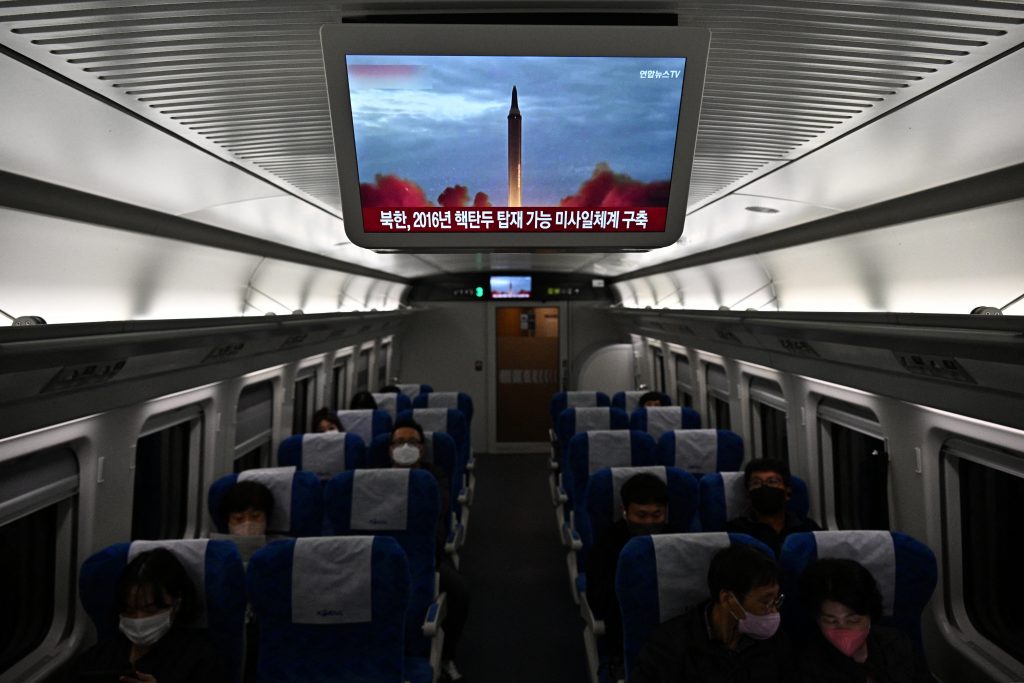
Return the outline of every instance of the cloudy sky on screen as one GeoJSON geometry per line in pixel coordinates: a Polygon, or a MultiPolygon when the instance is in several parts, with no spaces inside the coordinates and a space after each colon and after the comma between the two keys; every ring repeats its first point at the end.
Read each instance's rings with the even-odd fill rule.
{"type": "Polygon", "coordinates": [[[619,57],[485,57],[411,56],[348,56],[348,65],[360,183],[372,183],[376,174],[392,174],[417,182],[433,200],[448,186],[466,185],[471,195],[485,191],[497,206],[504,205],[507,197],[507,118],[513,85],[517,86],[522,121],[523,171],[523,205],[549,206],[576,192],[600,162],[606,162],[614,172],[645,182],[670,180],[682,79],[640,79],[641,70],[683,70],[684,59],[619,57]]]}

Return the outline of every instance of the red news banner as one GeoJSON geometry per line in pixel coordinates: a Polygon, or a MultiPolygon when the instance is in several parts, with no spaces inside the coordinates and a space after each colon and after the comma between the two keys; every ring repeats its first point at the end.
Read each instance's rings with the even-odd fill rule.
{"type": "Polygon", "coordinates": [[[406,232],[411,233],[479,232],[484,233],[539,232],[664,232],[668,207],[637,207],[606,209],[587,209],[540,207],[512,208],[481,207],[465,208],[429,207],[419,208],[383,208],[363,208],[364,233],[406,232]]]}

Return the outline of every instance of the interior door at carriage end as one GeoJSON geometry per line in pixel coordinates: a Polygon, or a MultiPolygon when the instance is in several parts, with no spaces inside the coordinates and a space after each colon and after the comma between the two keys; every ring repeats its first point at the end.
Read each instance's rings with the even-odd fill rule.
{"type": "Polygon", "coordinates": [[[497,375],[496,410],[496,442],[546,442],[550,420],[548,409],[551,395],[559,390],[559,308],[552,306],[538,306],[524,307],[496,307],[496,361],[497,375]]]}

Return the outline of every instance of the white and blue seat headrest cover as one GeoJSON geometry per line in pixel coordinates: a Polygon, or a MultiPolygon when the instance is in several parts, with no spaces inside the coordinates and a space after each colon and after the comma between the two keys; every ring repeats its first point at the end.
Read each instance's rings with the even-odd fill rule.
{"type": "Polygon", "coordinates": [[[458,409],[458,392],[433,392],[427,395],[428,406],[431,408],[445,408],[458,409]]]}
{"type": "Polygon", "coordinates": [[[236,481],[254,481],[267,487],[273,496],[274,508],[271,517],[272,528],[267,530],[287,533],[291,527],[292,489],[296,466],[267,468],[248,470],[239,473],[236,481]]]}
{"type": "Polygon", "coordinates": [[[419,423],[424,431],[437,431],[448,432],[448,408],[418,408],[413,410],[413,416],[415,421],[419,423]]]}
{"type": "Polygon", "coordinates": [[[575,410],[575,429],[576,433],[588,431],[605,430],[609,429],[610,425],[610,409],[606,407],[577,407],[575,410]]]}
{"type": "Polygon", "coordinates": [[[675,447],[675,466],[690,472],[706,473],[717,471],[718,449],[718,433],[716,429],[694,429],[686,430],[674,429],[675,447]]]}
{"type": "Polygon", "coordinates": [[[373,536],[351,536],[346,537],[313,537],[296,539],[293,552],[291,592],[292,622],[298,624],[342,624],[372,622],[372,560],[373,536]]]}
{"type": "Polygon", "coordinates": [[[677,406],[660,406],[645,408],[647,419],[647,432],[656,439],[662,434],[667,431],[671,431],[680,428],[682,423],[682,415],[681,408],[677,406]]]}
{"type": "Polygon", "coordinates": [[[681,614],[708,598],[707,573],[712,557],[720,550],[731,545],[728,533],[715,533],[685,534],[660,534],[651,536],[655,553],[659,607],[659,621],[663,622],[681,614]]]}
{"type": "Polygon", "coordinates": [[[194,625],[200,627],[206,627],[206,553],[209,539],[187,539],[167,541],[163,540],[149,541],[135,541],[130,544],[125,562],[129,563],[140,554],[158,548],[165,548],[171,552],[180,563],[194,586],[196,594],[202,607],[201,615],[194,625]]]}
{"type": "Polygon", "coordinates": [[[307,433],[302,436],[302,466],[304,470],[313,472],[320,478],[329,477],[345,470],[345,454],[346,432],[327,432],[325,433],[307,433]]]}
{"type": "Polygon", "coordinates": [[[850,559],[856,561],[865,567],[875,579],[882,597],[883,615],[893,615],[895,596],[896,572],[895,549],[890,531],[852,530],[839,532],[813,532],[816,546],[818,558],[831,558],[850,559]]]}
{"type": "Polygon", "coordinates": [[[402,531],[407,528],[410,469],[406,468],[394,469],[362,469],[354,471],[350,528],[354,530],[379,531],[402,531]]]}
{"type": "Polygon", "coordinates": [[[394,420],[397,413],[397,398],[398,394],[391,392],[387,392],[385,393],[373,393],[371,394],[377,405],[377,409],[386,411],[394,420]]]}
{"type": "Polygon", "coordinates": [[[592,475],[596,471],[604,468],[629,466],[632,462],[631,455],[631,434],[629,430],[606,430],[587,431],[588,449],[588,474],[592,475]]]}
{"type": "Polygon", "coordinates": [[[726,521],[745,514],[749,508],[749,503],[744,481],[744,472],[723,472],[719,474],[722,479],[725,505],[726,521]]]}
{"type": "Polygon", "coordinates": [[[613,523],[621,518],[621,489],[623,485],[627,481],[634,476],[641,473],[649,473],[654,475],[667,484],[667,472],[665,466],[645,466],[641,467],[611,467],[612,487],[613,498],[611,511],[613,523]]]}
{"type": "Polygon", "coordinates": [[[571,408],[590,407],[595,407],[597,404],[597,393],[592,391],[566,391],[566,406],[571,408]]]}

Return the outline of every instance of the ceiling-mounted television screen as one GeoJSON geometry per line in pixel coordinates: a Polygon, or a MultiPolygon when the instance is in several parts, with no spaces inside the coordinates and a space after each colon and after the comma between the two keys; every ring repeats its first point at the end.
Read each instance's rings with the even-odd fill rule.
{"type": "Polygon", "coordinates": [[[708,44],[706,30],[671,27],[408,25],[324,25],[322,39],[344,219],[349,239],[359,246],[388,251],[535,250],[645,250],[674,243],[682,233],[708,44]]]}
{"type": "Polygon", "coordinates": [[[490,278],[490,294],[492,299],[530,299],[532,292],[532,276],[504,275],[492,275],[490,278]]]}

